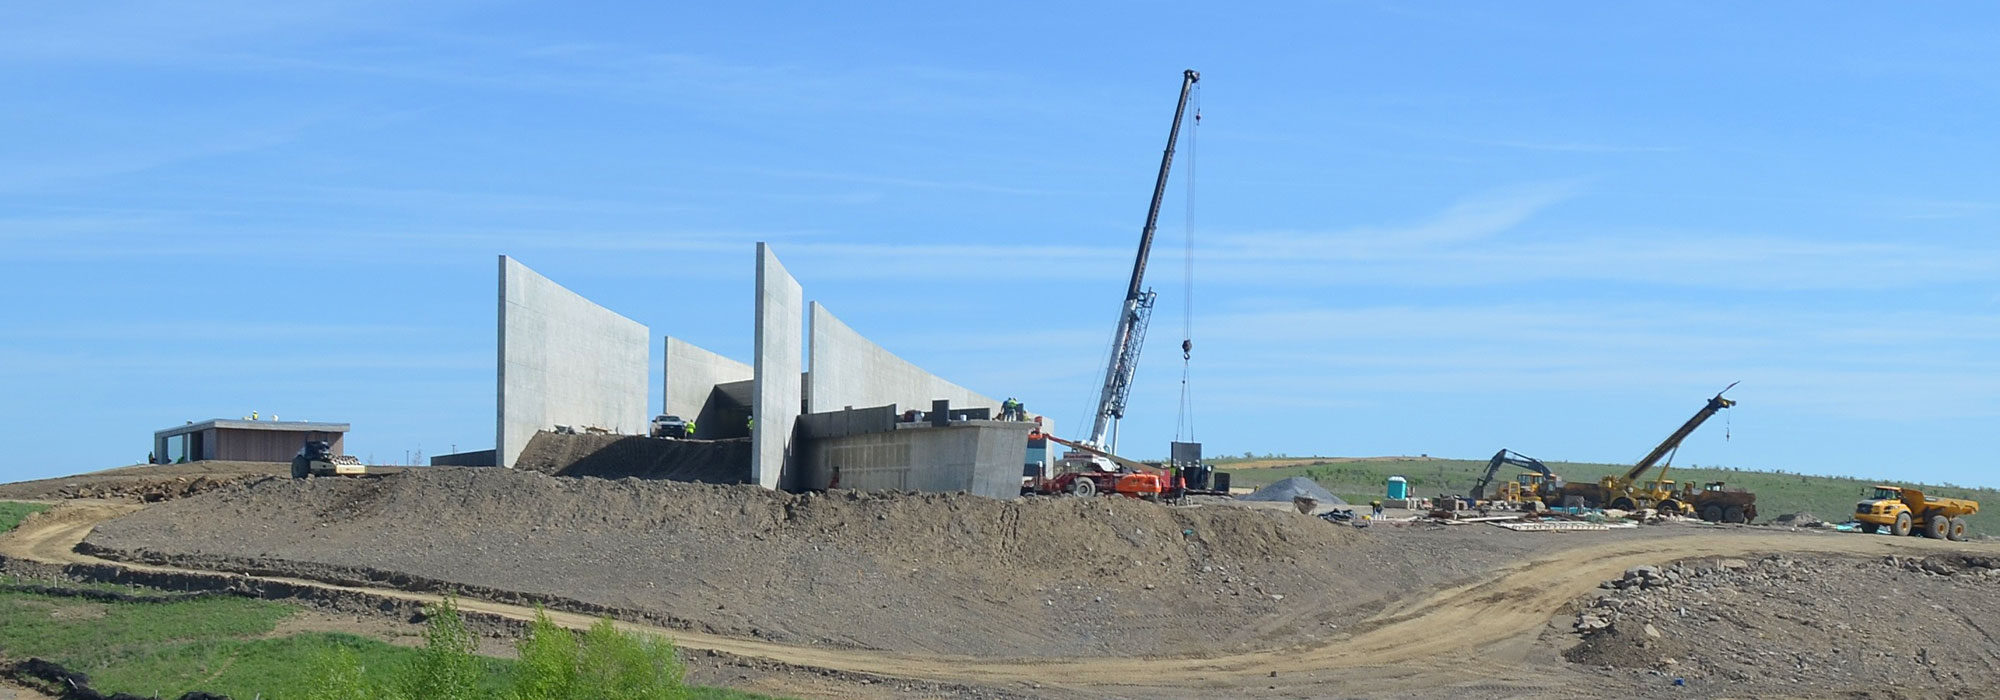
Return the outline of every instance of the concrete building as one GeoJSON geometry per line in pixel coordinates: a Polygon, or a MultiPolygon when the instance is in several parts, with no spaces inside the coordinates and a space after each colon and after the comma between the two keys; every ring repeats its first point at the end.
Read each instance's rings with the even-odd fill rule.
{"type": "Polygon", "coordinates": [[[496,463],[509,467],[536,432],[566,425],[581,430],[592,427],[619,434],[644,434],[648,424],[647,408],[650,331],[644,326],[589,301],[504,255],[499,257],[499,305],[496,463]]]}
{"type": "MultiPolygon", "coordinates": [[[[752,363],[741,363],[674,337],[665,338],[661,413],[695,420],[697,440],[747,440],[748,464],[720,468],[766,488],[827,488],[838,469],[841,487],[968,491],[999,498],[1017,496],[1032,423],[993,420],[1001,403],[929,373],[861,336],[817,303],[807,305],[802,287],[767,244],[756,244],[752,363]],[[925,421],[902,420],[908,409],[918,409],[925,421]]],[[[645,435],[650,414],[645,410],[649,336],[644,327],[589,301],[501,255],[498,416],[493,463],[511,468],[534,434],[563,425],[627,435],[645,435]]],[[[439,463],[474,463],[486,460],[470,452],[439,463]]]]}
{"type": "Polygon", "coordinates": [[[329,441],[335,455],[344,454],[344,435],[351,428],[347,423],[213,419],[154,432],[153,462],[160,464],[210,460],[233,461],[288,462],[308,439],[329,441]]]}

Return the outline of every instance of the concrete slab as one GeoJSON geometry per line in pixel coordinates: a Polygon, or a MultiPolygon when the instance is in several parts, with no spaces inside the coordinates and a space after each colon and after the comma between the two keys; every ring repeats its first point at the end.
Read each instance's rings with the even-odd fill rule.
{"type": "Polygon", "coordinates": [[[901,423],[891,430],[811,439],[800,462],[801,489],[822,489],[830,487],[837,467],[840,489],[905,490],[940,492],[964,491],[996,499],[1018,498],[1030,424],[1017,421],[972,420],[954,421],[942,427],[924,423],[901,423]]]}
{"type": "Polygon", "coordinates": [[[808,381],[809,413],[837,411],[847,407],[869,407],[894,404],[908,408],[925,409],[938,399],[949,400],[953,408],[990,408],[998,417],[1001,402],[940,378],[895,355],[856,332],[815,301],[810,306],[811,337],[808,381]]]}
{"type": "Polygon", "coordinates": [[[496,454],[498,465],[510,467],[535,433],[555,426],[594,427],[621,434],[644,434],[648,426],[647,403],[650,334],[645,326],[599,306],[506,256],[499,257],[499,314],[496,454]]]}
{"type": "Polygon", "coordinates": [[[778,488],[791,454],[791,442],[794,426],[802,408],[802,389],[800,378],[803,362],[803,291],[801,286],[785,269],[766,243],[757,243],[755,318],[755,341],[753,414],[756,421],[752,433],[752,480],[767,488],[778,488]]]}

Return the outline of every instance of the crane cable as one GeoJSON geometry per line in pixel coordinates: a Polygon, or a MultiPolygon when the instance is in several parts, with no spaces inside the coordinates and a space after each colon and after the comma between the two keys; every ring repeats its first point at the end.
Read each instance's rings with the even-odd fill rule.
{"type": "Polygon", "coordinates": [[[1181,380],[1179,414],[1177,420],[1176,441],[1194,442],[1195,437],[1194,413],[1190,385],[1192,341],[1193,279],[1193,248],[1195,196],[1198,168],[1198,136],[1202,118],[1200,100],[1201,88],[1198,82],[1194,87],[1193,101],[1195,108],[1193,127],[1189,133],[1186,172],[1186,194],[1184,203],[1183,324],[1183,370],[1181,380]]]}

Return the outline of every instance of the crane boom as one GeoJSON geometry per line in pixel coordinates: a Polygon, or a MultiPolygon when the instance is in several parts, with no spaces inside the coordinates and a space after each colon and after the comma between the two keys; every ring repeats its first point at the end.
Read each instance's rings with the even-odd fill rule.
{"type": "Polygon", "coordinates": [[[1117,420],[1122,419],[1156,295],[1143,287],[1143,279],[1185,109],[1190,92],[1200,78],[1198,71],[1186,70],[1177,105],[1138,248],[1127,294],[1122,304],[1112,349],[1088,444],[1100,447],[1108,447],[1107,439],[1117,420]]]}
{"type": "Polygon", "coordinates": [[[1637,480],[1639,476],[1656,464],[1670,452],[1676,449],[1690,434],[1711,417],[1720,411],[1735,405],[1736,401],[1725,398],[1721,395],[1737,384],[1733,383],[1707,401],[1706,405],[1677,430],[1657,446],[1629,470],[1623,477],[1624,483],[1631,483],[1637,480]]]}

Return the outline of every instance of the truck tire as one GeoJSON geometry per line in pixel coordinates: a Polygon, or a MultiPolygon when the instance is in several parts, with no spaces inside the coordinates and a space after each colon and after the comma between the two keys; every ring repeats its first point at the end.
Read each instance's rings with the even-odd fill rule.
{"type": "Polygon", "coordinates": [[[1740,506],[1731,506],[1726,509],[1724,516],[1724,522],[1735,524],[1740,524],[1748,522],[1744,509],[1740,506]]]}
{"type": "Polygon", "coordinates": [[[1875,534],[1879,531],[1880,527],[1877,523],[1861,523],[1860,526],[1861,531],[1867,534],[1875,534]]]}
{"type": "Polygon", "coordinates": [[[1630,511],[1637,510],[1636,504],[1632,500],[1621,497],[1611,503],[1610,508],[1613,509],[1630,511]]]}
{"type": "Polygon", "coordinates": [[[294,479],[301,479],[306,478],[309,474],[309,468],[306,461],[300,458],[295,458],[291,463],[291,477],[294,479]]]}
{"type": "Polygon", "coordinates": [[[1720,506],[1711,504],[1701,511],[1701,520],[1708,522],[1717,523],[1721,522],[1723,518],[1723,510],[1720,506]]]}
{"type": "Polygon", "coordinates": [[[1073,496],[1084,498],[1092,497],[1096,494],[1097,488],[1095,481],[1090,478],[1075,478],[1070,484],[1068,491],[1073,496]]]}
{"type": "Polygon", "coordinates": [[[1946,539],[1950,531],[1949,519],[1942,514],[1935,514],[1928,517],[1924,535],[1932,539],[1946,539]]]}
{"type": "Polygon", "coordinates": [[[1912,534],[1913,524],[1913,520],[1911,514],[1906,511],[1898,514],[1891,529],[1891,534],[1897,536],[1903,536],[1912,534]]]}
{"type": "Polygon", "coordinates": [[[1954,517],[1949,519],[1948,530],[1948,539],[1952,541],[1965,541],[1967,538],[1967,527],[1963,518],[1954,517]]]}

